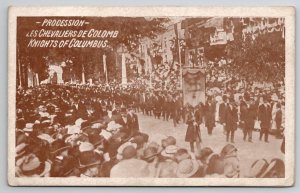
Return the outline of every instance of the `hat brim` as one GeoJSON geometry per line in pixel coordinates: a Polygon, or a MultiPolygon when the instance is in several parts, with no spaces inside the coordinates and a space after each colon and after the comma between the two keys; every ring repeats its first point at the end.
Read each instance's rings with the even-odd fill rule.
{"type": "Polygon", "coordinates": [[[50,152],[52,155],[55,155],[63,151],[71,148],[71,146],[66,146],[61,148],[60,148],[54,151],[50,152]]]}
{"type": "MultiPolygon", "coordinates": [[[[46,175],[46,174],[50,172],[51,168],[51,163],[50,163],[47,161],[45,161],[44,163],[45,167],[44,165],[44,170],[39,174],[37,175],[41,177],[42,177],[46,175]]],[[[21,171],[18,173],[19,177],[26,177],[28,176],[22,173],[24,172],[21,171]]]]}
{"type": "Polygon", "coordinates": [[[180,173],[178,169],[177,169],[176,173],[177,177],[182,178],[188,178],[192,176],[197,172],[199,168],[199,164],[198,164],[197,160],[191,159],[192,160],[193,168],[191,172],[183,174],[184,173],[180,173]]]}
{"type": "Polygon", "coordinates": [[[161,153],[162,156],[167,157],[174,157],[175,153],[167,153],[164,149],[161,153]]]}
{"type": "Polygon", "coordinates": [[[16,159],[17,159],[23,156],[26,152],[26,150],[23,150],[17,153],[16,154],[16,159]]]}
{"type": "Polygon", "coordinates": [[[272,161],[271,164],[270,162],[266,170],[264,170],[266,171],[261,174],[261,178],[265,178],[266,175],[273,169],[276,164],[276,161],[272,161]]]}
{"type": "Polygon", "coordinates": [[[160,153],[158,152],[147,156],[145,156],[142,158],[145,160],[147,160],[156,156],[160,153]]]}
{"type": "Polygon", "coordinates": [[[262,162],[258,162],[261,160],[257,160],[251,167],[251,169],[249,173],[248,177],[253,178],[260,178],[264,172],[265,172],[269,165],[267,161],[264,159],[262,159],[262,162]]]}
{"type": "Polygon", "coordinates": [[[48,173],[50,172],[51,168],[51,163],[50,163],[47,161],[45,161],[45,167],[43,172],[39,175],[40,177],[44,176],[48,173]]]}
{"type": "Polygon", "coordinates": [[[94,166],[102,164],[101,163],[101,162],[102,161],[98,160],[95,162],[88,164],[83,164],[79,161],[81,160],[78,160],[79,164],[79,169],[82,169],[94,166]]]}

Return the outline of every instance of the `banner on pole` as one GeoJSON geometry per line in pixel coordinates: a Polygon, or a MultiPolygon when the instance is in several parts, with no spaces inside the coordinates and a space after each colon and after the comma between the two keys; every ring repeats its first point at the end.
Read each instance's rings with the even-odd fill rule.
{"type": "Polygon", "coordinates": [[[184,69],[183,72],[183,91],[184,105],[188,104],[194,107],[200,103],[200,102],[205,103],[205,71],[201,69],[184,69]]]}

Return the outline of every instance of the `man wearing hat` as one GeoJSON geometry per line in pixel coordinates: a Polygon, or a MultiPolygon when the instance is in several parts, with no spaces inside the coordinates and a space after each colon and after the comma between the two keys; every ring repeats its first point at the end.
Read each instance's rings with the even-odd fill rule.
{"type": "Polygon", "coordinates": [[[139,125],[138,118],[136,114],[134,112],[133,106],[129,106],[128,108],[127,119],[127,128],[131,130],[130,133],[131,137],[132,136],[139,132],[139,125]]]}
{"type": "MultiPolygon", "coordinates": [[[[225,110],[228,104],[228,100],[227,95],[223,95],[222,97],[223,103],[222,102],[219,106],[219,118],[220,124],[221,124],[223,125],[225,117],[225,110]]],[[[225,130],[223,127],[224,131],[225,133],[225,130]]]]}
{"type": "Polygon", "coordinates": [[[186,124],[188,125],[185,138],[185,141],[190,143],[190,147],[192,152],[194,152],[194,143],[196,144],[197,150],[200,150],[201,146],[200,147],[201,139],[201,135],[199,122],[196,119],[195,113],[194,113],[192,109],[187,116],[187,120],[186,124]]]}
{"type": "Polygon", "coordinates": [[[175,154],[177,153],[178,149],[179,148],[175,145],[169,145],[161,152],[161,156],[159,161],[160,161],[158,165],[155,177],[167,178],[171,178],[176,177],[176,172],[178,165],[178,164],[175,160],[175,154]]]}
{"type": "Polygon", "coordinates": [[[95,152],[94,145],[88,142],[82,142],[79,146],[78,166],[79,169],[81,173],[80,177],[97,177],[99,176],[100,164],[102,163],[103,159],[103,155],[95,152]]]}
{"type": "Polygon", "coordinates": [[[261,128],[260,132],[260,136],[259,138],[261,141],[264,134],[264,140],[267,144],[269,142],[268,140],[269,130],[271,126],[272,114],[270,104],[269,106],[267,98],[265,95],[263,98],[263,104],[260,105],[258,109],[258,119],[260,123],[261,128]]]}
{"type": "Polygon", "coordinates": [[[226,107],[224,117],[224,122],[223,124],[225,128],[226,132],[226,139],[227,143],[229,140],[229,136],[230,136],[230,140],[233,144],[234,142],[234,135],[235,131],[237,128],[238,116],[237,109],[235,106],[235,102],[233,98],[230,98],[229,101],[229,105],[226,107]]]}
{"type": "Polygon", "coordinates": [[[238,156],[237,149],[233,144],[226,144],[222,149],[220,153],[220,156],[223,161],[224,165],[224,175],[227,177],[231,178],[235,178],[240,176],[240,169],[238,156]]]}
{"type": "Polygon", "coordinates": [[[245,141],[248,135],[248,142],[252,142],[252,132],[254,128],[255,120],[257,116],[256,109],[254,103],[254,99],[249,96],[245,96],[245,104],[240,106],[241,115],[240,118],[241,123],[244,125],[243,132],[243,140],[245,141]]]}
{"type": "Polygon", "coordinates": [[[122,150],[122,159],[120,162],[113,166],[110,172],[110,177],[114,178],[118,178],[137,177],[135,178],[142,177],[150,177],[149,175],[150,173],[147,162],[143,160],[136,159],[137,153],[136,149],[133,145],[129,144],[122,150]]]}
{"type": "Polygon", "coordinates": [[[205,124],[207,128],[208,134],[211,135],[212,135],[212,131],[215,126],[215,104],[213,102],[211,97],[208,97],[207,100],[205,107],[205,124]]]}

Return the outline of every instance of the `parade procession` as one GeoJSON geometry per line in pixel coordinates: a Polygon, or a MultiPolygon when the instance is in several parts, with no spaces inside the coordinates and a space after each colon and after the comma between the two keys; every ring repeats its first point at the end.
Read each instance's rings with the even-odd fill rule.
{"type": "Polygon", "coordinates": [[[285,115],[285,94],[285,19],[269,17],[52,17],[19,17],[17,21],[15,139],[15,177],[82,177],[105,178],[285,178],[285,115]]]}

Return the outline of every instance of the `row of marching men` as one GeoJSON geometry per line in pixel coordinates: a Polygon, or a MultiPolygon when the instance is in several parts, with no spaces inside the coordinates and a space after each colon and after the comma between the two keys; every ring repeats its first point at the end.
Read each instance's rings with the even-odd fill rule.
{"type": "Polygon", "coordinates": [[[269,136],[270,132],[276,136],[276,138],[283,138],[283,116],[282,103],[279,101],[270,101],[267,96],[261,96],[256,100],[245,92],[244,96],[239,98],[241,100],[237,101],[232,97],[225,95],[222,96],[222,102],[217,104],[217,108],[215,101],[210,97],[208,97],[205,105],[200,104],[195,107],[190,106],[187,115],[187,131],[185,140],[190,143],[191,149],[194,152],[194,144],[199,147],[202,140],[200,126],[203,122],[207,129],[208,135],[212,135],[213,131],[216,126],[216,115],[218,118],[218,122],[223,128],[226,140],[228,142],[235,143],[235,131],[239,128],[241,128],[243,132],[243,141],[253,142],[252,134],[255,129],[259,128],[259,140],[264,140],[267,144],[269,141],[269,136]]]}

